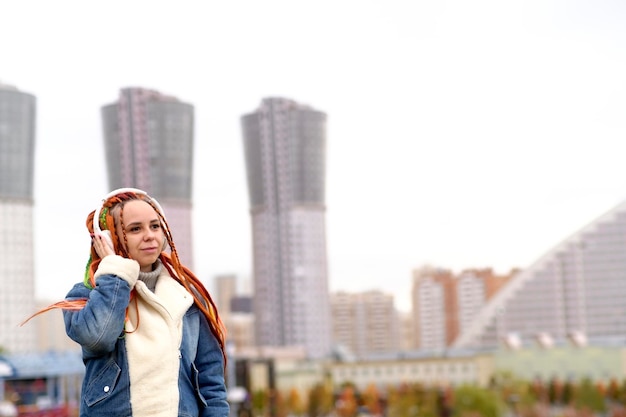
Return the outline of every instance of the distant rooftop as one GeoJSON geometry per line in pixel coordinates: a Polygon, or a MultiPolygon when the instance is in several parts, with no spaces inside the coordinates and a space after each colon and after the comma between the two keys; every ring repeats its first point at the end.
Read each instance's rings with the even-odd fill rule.
{"type": "Polygon", "coordinates": [[[17,87],[16,87],[12,85],[4,83],[1,79],[0,81],[0,89],[9,90],[11,90],[18,91],[17,87]]]}
{"type": "Polygon", "coordinates": [[[80,352],[56,352],[0,355],[0,378],[31,378],[66,375],[82,375],[85,371],[80,352]]]}

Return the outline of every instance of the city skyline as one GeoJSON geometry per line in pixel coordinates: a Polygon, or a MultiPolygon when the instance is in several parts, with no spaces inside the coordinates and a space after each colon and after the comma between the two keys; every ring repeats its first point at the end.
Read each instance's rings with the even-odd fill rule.
{"type": "Polygon", "coordinates": [[[170,6],[144,2],[114,3],[94,16],[90,5],[66,0],[54,3],[38,2],[36,15],[31,5],[13,3],[2,12],[11,17],[0,29],[0,37],[13,40],[3,46],[0,80],[38,97],[34,206],[37,296],[59,299],[81,278],[89,243],[83,219],[107,190],[99,108],[115,99],[120,87],[141,86],[169,93],[196,107],[193,202],[196,273],[210,285],[213,276],[229,272],[250,280],[251,242],[239,117],[256,106],[261,97],[282,96],[313,105],[328,113],[328,162],[327,207],[330,290],[382,289],[394,293],[399,306],[406,309],[412,270],[426,264],[454,269],[492,267],[500,272],[526,267],[577,229],[624,201],[626,191],[621,158],[626,109],[626,6],[616,1],[564,3],[556,1],[466,2],[455,0],[444,3],[385,2],[320,2],[296,5],[286,1],[242,2],[212,5],[192,1],[170,6]],[[110,31],[110,21],[118,22],[118,29],[110,31]]]}

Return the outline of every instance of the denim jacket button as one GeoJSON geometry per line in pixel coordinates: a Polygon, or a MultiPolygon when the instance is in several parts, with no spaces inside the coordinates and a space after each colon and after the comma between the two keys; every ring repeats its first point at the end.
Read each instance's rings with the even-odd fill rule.
{"type": "Polygon", "coordinates": [[[106,393],[109,392],[110,388],[109,386],[105,386],[104,388],[104,392],[106,393]]]}

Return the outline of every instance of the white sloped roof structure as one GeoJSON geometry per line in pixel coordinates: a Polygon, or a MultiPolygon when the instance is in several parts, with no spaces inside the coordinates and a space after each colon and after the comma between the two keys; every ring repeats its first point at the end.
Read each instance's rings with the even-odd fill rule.
{"type": "Polygon", "coordinates": [[[528,268],[520,272],[483,307],[476,318],[465,331],[458,336],[452,347],[457,348],[494,348],[510,335],[518,336],[523,344],[540,336],[552,338],[556,343],[564,341],[573,334],[584,335],[590,342],[597,341],[606,342],[623,340],[626,333],[626,201],[566,239],[540,258],[528,268]]]}

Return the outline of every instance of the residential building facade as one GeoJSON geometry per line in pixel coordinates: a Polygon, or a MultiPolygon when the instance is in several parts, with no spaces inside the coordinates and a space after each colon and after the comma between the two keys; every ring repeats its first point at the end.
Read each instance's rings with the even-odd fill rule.
{"type": "Polygon", "coordinates": [[[439,268],[425,267],[414,271],[412,295],[413,303],[413,324],[415,331],[414,347],[421,349],[444,349],[453,345],[457,339],[465,330],[470,328],[482,309],[512,278],[517,271],[502,275],[495,274],[492,269],[468,269],[456,274],[449,270],[439,268]]]}
{"type": "Polygon", "coordinates": [[[264,346],[303,346],[312,358],[323,357],[331,351],[331,327],[327,269],[325,184],[326,146],[326,114],[284,98],[265,98],[257,110],[241,118],[252,224],[254,308],[256,324],[256,344],[264,346]]]}
{"type": "Polygon", "coordinates": [[[451,271],[425,267],[414,272],[412,295],[413,305],[413,324],[415,328],[415,348],[426,349],[441,349],[445,347],[453,329],[448,328],[447,324],[451,322],[450,318],[456,315],[456,308],[452,301],[454,278],[451,271]]]}
{"type": "Polygon", "coordinates": [[[380,353],[386,353],[397,352],[401,350],[401,323],[398,313],[395,308],[393,295],[387,294],[380,291],[369,291],[358,293],[352,293],[338,292],[331,295],[331,305],[333,329],[333,342],[346,348],[358,359],[364,359],[380,353]]]}
{"type": "Polygon", "coordinates": [[[554,247],[528,268],[516,273],[509,283],[505,286],[483,306],[474,321],[455,340],[454,347],[490,348],[513,336],[523,346],[533,342],[539,336],[553,344],[559,344],[577,335],[593,344],[626,342],[626,284],[626,203],[622,203],[598,218],[554,247]]]}
{"type": "Polygon", "coordinates": [[[36,331],[34,326],[17,326],[24,320],[35,312],[34,241],[33,218],[34,198],[36,99],[34,95],[20,91],[15,87],[0,83],[0,279],[2,286],[0,293],[0,349],[9,352],[30,352],[36,349],[36,331]]]}
{"type": "Polygon", "coordinates": [[[255,346],[254,331],[254,316],[251,310],[251,296],[240,295],[237,289],[237,276],[233,274],[223,274],[215,277],[215,285],[216,289],[214,298],[217,305],[220,316],[227,329],[227,342],[231,344],[234,348],[236,353],[242,349],[255,346]]]}

